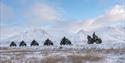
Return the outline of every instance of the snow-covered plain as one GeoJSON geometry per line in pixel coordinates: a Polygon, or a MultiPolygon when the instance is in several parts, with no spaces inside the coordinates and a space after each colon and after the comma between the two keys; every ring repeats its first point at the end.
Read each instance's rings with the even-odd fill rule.
{"type": "Polygon", "coordinates": [[[92,44],[90,48],[89,46],[91,45],[88,46],[84,46],[86,47],[82,46],[77,47],[71,46],[59,46],[61,47],[57,46],[42,46],[26,47],[11,47],[13,48],[5,47],[1,47],[0,52],[0,63],[124,63],[125,61],[125,47],[123,48],[103,48],[97,47],[102,45],[96,45],[97,46],[96,48],[94,44],[93,46],[92,44]]]}

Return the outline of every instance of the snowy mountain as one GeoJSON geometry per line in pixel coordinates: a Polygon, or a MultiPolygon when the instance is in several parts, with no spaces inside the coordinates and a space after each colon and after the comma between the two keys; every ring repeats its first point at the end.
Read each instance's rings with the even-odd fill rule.
{"type": "Polygon", "coordinates": [[[104,41],[109,41],[118,42],[125,41],[125,29],[123,28],[110,27],[106,27],[106,28],[101,29],[94,32],[97,32],[97,36],[98,34],[102,39],[104,41]]]}
{"type": "Polygon", "coordinates": [[[87,40],[87,36],[89,33],[87,31],[81,30],[79,31],[73,35],[68,39],[72,40],[70,41],[74,43],[72,44],[84,44],[87,40]]]}
{"type": "Polygon", "coordinates": [[[106,27],[104,28],[93,31],[88,32],[88,31],[81,30],[75,34],[70,37],[70,39],[73,43],[80,44],[86,44],[87,42],[87,35],[91,35],[92,37],[92,33],[95,32],[97,36],[98,36],[102,39],[103,43],[110,42],[125,42],[125,28],[124,27],[122,28],[106,27]]]}
{"type": "Polygon", "coordinates": [[[30,29],[15,35],[10,37],[3,41],[6,43],[11,43],[11,41],[16,41],[14,42],[21,43],[19,42],[23,40],[29,45],[30,44],[32,40],[34,40],[38,41],[38,43],[42,45],[47,38],[48,38],[53,41],[54,41],[54,38],[48,33],[44,30],[39,28],[33,28],[35,29],[30,29]]]}
{"type": "MultiPolygon", "coordinates": [[[[69,37],[68,39],[71,40],[72,44],[76,45],[75,44],[79,45],[86,44],[87,44],[87,35],[92,35],[93,32],[95,32],[97,36],[101,38],[103,42],[101,43],[110,43],[108,42],[113,43],[125,42],[125,29],[124,27],[120,28],[108,27],[104,27],[106,28],[102,28],[94,31],[88,31],[90,32],[83,30],[81,30],[78,32],[69,37]]],[[[48,38],[54,42],[54,44],[59,45],[60,40],[60,39],[55,38],[48,33],[44,30],[39,28],[32,28],[34,29],[30,29],[20,33],[16,34],[15,35],[8,38],[0,42],[3,47],[2,43],[3,44],[8,46],[11,42],[11,41],[15,41],[18,45],[20,42],[20,41],[24,40],[28,45],[30,44],[32,40],[36,40],[40,45],[43,45],[44,41],[48,38]],[[59,41],[57,41],[58,39],[59,41]]]]}

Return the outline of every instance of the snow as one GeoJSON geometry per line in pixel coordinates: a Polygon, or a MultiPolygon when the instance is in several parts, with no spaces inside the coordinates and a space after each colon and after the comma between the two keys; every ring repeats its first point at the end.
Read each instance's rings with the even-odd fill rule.
{"type": "Polygon", "coordinates": [[[57,63],[73,63],[72,60],[73,62],[72,58],[68,58],[73,55],[78,55],[75,57],[83,56],[83,57],[89,53],[88,51],[92,51],[94,54],[98,56],[98,55],[102,57],[102,60],[96,61],[91,61],[88,59],[87,58],[85,62],[82,63],[124,63],[125,61],[125,28],[119,28],[107,27],[105,28],[90,32],[82,30],[81,30],[78,32],[69,37],[68,39],[71,40],[72,44],[73,45],[59,45],[60,41],[55,41],[59,39],[54,38],[51,34],[50,34],[46,31],[42,29],[38,28],[27,30],[25,31],[10,37],[5,40],[2,40],[0,43],[0,63],[5,63],[7,61],[9,63],[42,63],[42,61],[46,61],[48,59],[53,60],[57,59],[60,61],[57,63]],[[96,35],[100,37],[102,39],[102,43],[100,44],[87,44],[87,35],[92,35],[93,32],[96,32],[96,35]],[[15,41],[17,45],[18,45],[20,41],[21,41],[24,40],[27,44],[29,46],[23,47],[18,47],[20,46],[14,47],[8,47],[11,41],[15,41]],[[44,41],[48,38],[54,42],[54,46],[45,46],[43,45],[44,41]],[[31,41],[35,39],[39,44],[39,46],[30,46],[31,41]]]}
{"type": "Polygon", "coordinates": [[[110,42],[109,44],[113,42],[120,43],[121,42],[125,42],[125,28],[120,27],[122,28],[120,28],[110,27],[107,27],[93,31],[89,32],[87,31],[81,30],[70,37],[69,40],[70,38],[74,45],[75,44],[79,44],[77,45],[81,44],[85,44],[87,41],[87,35],[93,36],[92,35],[92,33],[95,32],[95,34],[101,38],[103,42],[103,43],[110,42]]]}
{"type": "Polygon", "coordinates": [[[19,44],[23,39],[28,45],[29,47],[29,43],[30,44],[32,40],[36,40],[41,46],[47,38],[48,38],[54,42],[56,42],[54,37],[49,34],[49,33],[44,30],[40,28],[32,28],[34,29],[30,29],[23,32],[20,32],[20,33],[5,39],[6,40],[1,40],[0,42],[2,45],[0,45],[1,46],[7,46],[13,41],[15,41],[16,44],[19,44]],[[1,43],[1,42],[2,42],[3,43],[1,43]],[[9,44],[8,45],[8,43],[9,43],[9,44]]]}
{"type": "MultiPolygon", "coordinates": [[[[29,47],[13,48],[4,49],[0,50],[1,55],[0,53],[0,61],[1,59],[0,63],[7,63],[5,62],[12,63],[35,63],[34,61],[36,61],[36,63],[43,63],[45,63],[41,61],[47,61],[45,60],[49,61],[53,60],[57,62],[58,62],[58,60],[62,63],[62,62],[67,63],[74,63],[72,62],[73,60],[80,61],[82,60],[78,60],[78,58],[84,60],[83,63],[124,63],[125,59],[125,51],[124,49],[120,51],[120,49],[116,50],[118,49],[90,49],[92,48],[84,49],[83,48],[79,49],[80,48],[72,49],[70,46],[66,47],[68,46],[63,46],[64,49],[57,48],[57,47],[52,46],[50,47],[29,47]],[[87,59],[86,58],[89,57],[94,57],[96,58],[92,58],[95,60],[87,59]],[[101,51],[102,50],[104,51],[101,51]],[[87,54],[87,57],[86,56],[87,54]]],[[[52,61],[51,63],[53,63],[52,61]]]]}
{"type": "MultiPolygon", "coordinates": [[[[117,43],[123,42],[124,44],[125,40],[125,28],[123,27],[119,28],[115,27],[107,27],[93,31],[89,32],[84,30],[81,30],[78,32],[69,37],[68,39],[71,40],[72,44],[75,45],[83,45],[81,44],[86,45],[87,43],[87,35],[90,35],[91,36],[94,31],[98,37],[99,36],[102,40],[103,42],[101,43],[105,44],[103,43],[107,44],[114,43],[112,44],[117,43]]],[[[1,40],[0,42],[1,46],[0,44],[1,47],[6,46],[7,46],[12,42],[10,41],[14,41],[17,43],[15,44],[19,44],[23,39],[27,44],[29,47],[30,45],[28,44],[30,44],[32,40],[36,40],[40,45],[41,46],[43,46],[44,41],[48,38],[53,41],[54,45],[58,45],[59,46],[60,41],[57,41],[60,39],[57,39],[50,34],[46,31],[40,28],[35,28],[27,30],[23,32],[22,32],[10,37],[5,39],[6,40],[1,40]]]]}
{"type": "Polygon", "coordinates": [[[97,33],[103,40],[104,41],[108,41],[108,40],[117,42],[122,41],[124,41],[125,39],[124,40],[125,36],[125,29],[123,28],[118,28],[110,27],[106,27],[105,29],[104,27],[102,31],[102,29],[97,31],[97,33]]]}
{"type": "Polygon", "coordinates": [[[69,38],[73,44],[84,44],[87,40],[87,36],[89,33],[83,30],[80,30],[80,31],[73,35],[69,38]]]}

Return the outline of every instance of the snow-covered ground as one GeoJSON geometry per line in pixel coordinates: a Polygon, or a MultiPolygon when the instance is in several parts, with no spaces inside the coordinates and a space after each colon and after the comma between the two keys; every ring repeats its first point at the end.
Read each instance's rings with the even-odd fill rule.
{"type": "MultiPolygon", "coordinates": [[[[33,47],[15,47],[11,48],[7,47],[1,47],[0,50],[0,63],[124,63],[125,61],[125,47],[121,48],[101,48],[100,50],[100,47],[96,47],[93,45],[90,46],[92,47],[88,46],[89,47],[85,46],[86,47],[82,46],[77,47],[71,46],[46,46],[40,47],[42,46],[37,47],[39,46],[33,47]]],[[[98,46],[100,45],[95,45],[98,46]]]]}

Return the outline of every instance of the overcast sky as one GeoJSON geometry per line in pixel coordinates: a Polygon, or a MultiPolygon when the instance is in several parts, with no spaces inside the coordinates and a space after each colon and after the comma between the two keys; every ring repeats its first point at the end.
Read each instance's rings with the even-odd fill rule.
{"type": "Polygon", "coordinates": [[[124,26],[125,16],[125,0],[0,0],[0,24],[1,36],[3,37],[7,35],[11,35],[13,33],[11,32],[24,31],[25,29],[32,28],[41,28],[55,35],[66,35],[70,33],[74,33],[79,31],[80,30],[90,31],[102,28],[109,26],[115,26],[113,27],[120,26],[124,26]]]}

